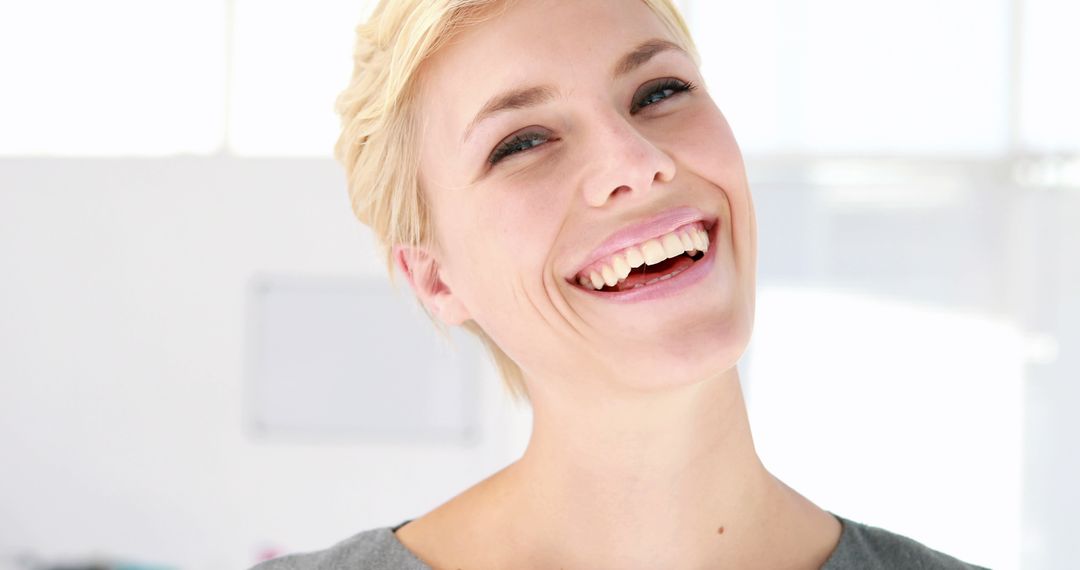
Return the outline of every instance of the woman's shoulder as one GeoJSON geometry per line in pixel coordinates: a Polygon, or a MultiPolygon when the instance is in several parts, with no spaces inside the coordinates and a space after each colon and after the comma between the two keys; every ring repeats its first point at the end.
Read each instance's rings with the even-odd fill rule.
{"type": "Polygon", "coordinates": [[[988,570],[982,567],[964,562],[954,557],[932,549],[910,538],[876,527],[850,520],[834,514],[841,522],[843,526],[840,542],[821,570],[845,570],[850,569],[871,570],[901,568],[916,570],[988,570]]]}
{"type": "Polygon", "coordinates": [[[260,563],[249,570],[351,570],[359,568],[375,570],[387,569],[418,570],[431,570],[428,566],[414,556],[396,538],[394,531],[409,521],[405,521],[398,525],[375,528],[360,532],[325,549],[311,552],[290,554],[260,563]]]}

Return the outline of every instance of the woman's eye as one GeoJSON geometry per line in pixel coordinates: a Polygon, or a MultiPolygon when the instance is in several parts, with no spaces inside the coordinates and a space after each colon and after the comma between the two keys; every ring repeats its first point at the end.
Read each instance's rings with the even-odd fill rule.
{"type": "MultiPolygon", "coordinates": [[[[662,80],[658,83],[652,83],[639,90],[645,92],[644,96],[636,98],[630,109],[630,114],[635,114],[645,107],[655,104],[668,98],[677,93],[696,89],[696,85],[691,82],[685,82],[672,78],[662,80]]],[[[551,139],[550,134],[534,131],[529,131],[514,136],[498,145],[488,159],[489,165],[494,165],[507,157],[543,144],[551,139]]]]}
{"type": "Polygon", "coordinates": [[[643,97],[637,98],[631,108],[631,114],[635,114],[642,108],[666,99],[677,93],[687,91],[692,91],[698,87],[691,82],[685,82],[672,78],[662,80],[657,84],[650,84],[642,89],[645,93],[643,97]]]}
{"type": "Polygon", "coordinates": [[[493,165],[508,156],[531,148],[539,145],[548,140],[549,135],[541,132],[534,132],[530,131],[516,135],[499,145],[493,152],[489,158],[489,163],[493,165]]]}

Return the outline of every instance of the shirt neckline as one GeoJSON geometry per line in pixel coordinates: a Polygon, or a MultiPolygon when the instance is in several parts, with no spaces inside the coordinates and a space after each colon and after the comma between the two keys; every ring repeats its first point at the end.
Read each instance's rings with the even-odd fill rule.
{"type": "MultiPolygon", "coordinates": [[[[842,529],[840,539],[835,547],[821,567],[823,569],[828,568],[831,563],[837,558],[846,545],[852,538],[851,534],[854,530],[850,521],[830,511],[825,510],[840,522],[842,529]]],[[[397,525],[383,528],[389,532],[389,537],[393,549],[398,551],[398,554],[412,559],[419,564],[425,569],[431,570],[419,557],[405,546],[397,537],[396,532],[414,519],[407,519],[397,525]]]]}

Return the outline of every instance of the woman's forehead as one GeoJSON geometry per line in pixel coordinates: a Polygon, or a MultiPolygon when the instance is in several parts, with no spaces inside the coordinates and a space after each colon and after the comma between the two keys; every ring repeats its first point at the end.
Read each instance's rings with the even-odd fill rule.
{"type": "Polygon", "coordinates": [[[485,108],[490,111],[500,98],[512,108],[552,98],[551,90],[530,88],[542,87],[573,86],[585,81],[610,82],[614,71],[634,50],[653,39],[676,44],[661,20],[640,0],[531,0],[513,3],[494,17],[463,31],[425,62],[421,92],[423,111],[430,134],[439,138],[441,144],[453,142],[460,146],[466,143],[466,132],[485,108]]]}

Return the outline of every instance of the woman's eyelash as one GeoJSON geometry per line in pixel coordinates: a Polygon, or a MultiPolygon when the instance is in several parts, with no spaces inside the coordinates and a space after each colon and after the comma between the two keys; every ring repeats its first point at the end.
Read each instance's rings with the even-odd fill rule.
{"type": "MultiPolygon", "coordinates": [[[[539,145],[548,140],[550,135],[540,132],[530,131],[516,135],[495,148],[488,160],[490,165],[494,165],[506,157],[539,145]]],[[[636,114],[640,109],[664,100],[680,92],[693,90],[698,87],[692,82],[685,82],[675,79],[665,79],[654,87],[643,97],[632,104],[630,114],[636,114]],[[663,93],[663,97],[655,100],[654,96],[663,93]]]]}
{"type": "Polygon", "coordinates": [[[634,104],[631,110],[631,114],[635,113],[643,107],[653,104],[658,101],[651,101],[650,98],[658,93],[669,91],[661,100],[663,100],[677,93],[684,91],[693,91],[697,86],[692,82],[685,82],[675,79],[665,79],[643,98],[634,104]],[[647,101],[643,104],[640,102],[647,101]]]}
{"type": "Polygon", "coordinates": [[[528,149],[538,145],[546,141],[548,135],[537,132],[526,132],[517,135],[497,147],[489,159],[489,163],[494,164],[508,156],[528,149]]]}

